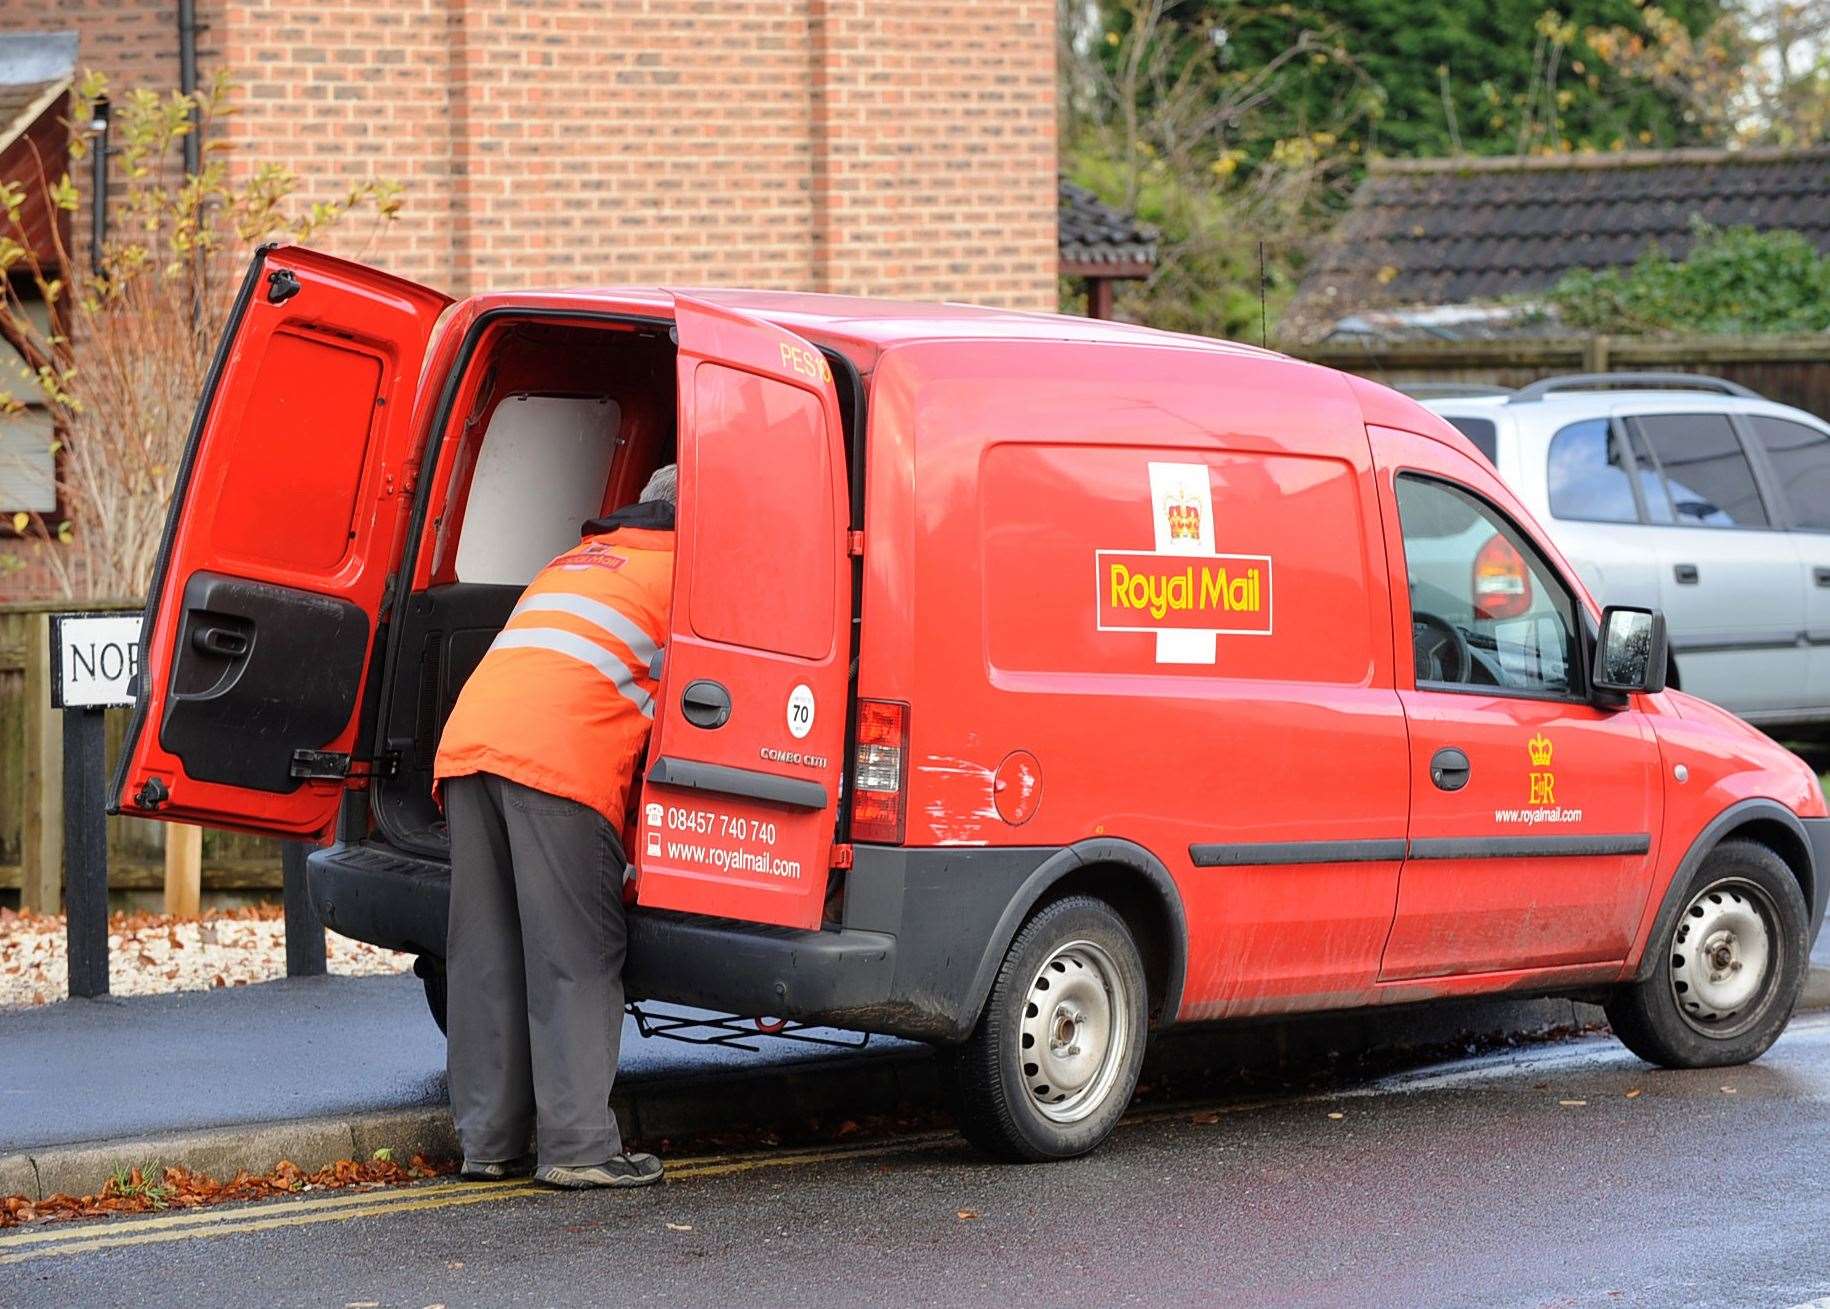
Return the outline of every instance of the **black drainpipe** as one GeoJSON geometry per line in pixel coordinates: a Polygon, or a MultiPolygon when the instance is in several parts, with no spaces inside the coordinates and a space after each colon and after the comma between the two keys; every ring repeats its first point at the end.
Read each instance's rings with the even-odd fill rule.
{"type": "Polygon", "coordinates": [[[94,274],[100,277],[105,265],[105,247],[107,238],[110,137],[110,104],[106,96],[93,101],[90,125],[92,157],[91,267],[94,274]]]}
{"type": "MultiPolygon", "coordinates": [[[[195,0],[179,0],[177,22],[179,43],[180,89],[187,96],[195,94],[198,84],[197,75],[196,40],[198,28],[195,11],[195,0]]],[[[186,175],[194,176],[201,171],[201,146],[198,116],[194,107],[192,113],[192,130],[183,138],[182,147],[186,175]]]]}

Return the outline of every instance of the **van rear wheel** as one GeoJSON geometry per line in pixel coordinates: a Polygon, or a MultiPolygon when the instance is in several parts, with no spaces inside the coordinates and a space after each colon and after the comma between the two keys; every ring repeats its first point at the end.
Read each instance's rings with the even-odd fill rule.
{"type": "Polygon", "coordinates": [[[1133,1095],[1145,1049],[1148,992],[1141,958],[1124,920],[1102,900],[1076,895],[1045,906],[1017,933],[1003,961],[975,1030],[964,1044],[943,1050],[943,1071],[960,1131],[977,1147],[1012,1162],[1071,1158],[1095,1149],[1110,1134],[1133,1095]]]}
{"type": "Polygon", "coordinates": [[[1786,864],[1768,847],[1748,840],[1728,840],[1711,852],[1683,892],[1683,911],[1647,947],[1657,961],[1648,977],[1620,988],[1606,1004],[1608,1019],[1620,1041],[1644,1060],[1670,1068],[1703,1068],[1747,1063],[1765,1052],[1787,1025],[1804,980],[1808,916],[1802,890],[1786,864]]]}

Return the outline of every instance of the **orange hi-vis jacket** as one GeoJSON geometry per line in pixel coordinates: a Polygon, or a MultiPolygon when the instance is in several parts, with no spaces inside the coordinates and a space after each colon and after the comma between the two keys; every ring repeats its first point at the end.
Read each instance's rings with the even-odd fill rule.
{"type": "Polygon", "coordinates": [[[667,635],[674,555],[673,531],[622,526],[583,538],[579,546],[549,563],[526,589],[508,621],[461,692],[439,743],[434,781],[485,772],[594,808],[622,831],[630,787],[651,731],[657,685],[653,663],[667,635]]]}

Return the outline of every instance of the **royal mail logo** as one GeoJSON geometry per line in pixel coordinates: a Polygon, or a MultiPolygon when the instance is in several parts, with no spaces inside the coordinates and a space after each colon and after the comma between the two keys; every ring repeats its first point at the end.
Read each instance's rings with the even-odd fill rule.
{"type": "Polygon", "coordinates": [[[1097,627],[1102,632],[1155,632],[1158,664],[1214,664],[1217,657],[1216,638],[1221,635],[1269,635],[1272,630],[1272,560],[1266,556],[1216,553],[1215,524],[1209,467],[1203,463],[1147,463],[1155,549],[1096,549],[1097,627]]]}
{"type": "Polygon", "coordinates": [[[1138,552],[1096,550],[1100,591],[1097,627],[1102,631],[1146,631],[1183,630],[1227,634],[1270,634],[1272,616],[1270,593],[1272,560],[1267,556],[1138,552]]]}
{"type": "Polygon", "coordinates": [[[1556,780],[1551,768],[1554,747],[1550,739],[1539,732],[1526,743],[1532,770],[1529,774],[1529,803],[1533,805],[1557,805],[1555,790],[1556,780]]]}

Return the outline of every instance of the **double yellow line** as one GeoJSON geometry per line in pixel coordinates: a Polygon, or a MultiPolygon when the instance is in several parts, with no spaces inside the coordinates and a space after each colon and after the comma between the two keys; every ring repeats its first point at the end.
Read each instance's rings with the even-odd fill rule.
{"type": "MultiPolygon", "coordinates": [[[[401,1213],[472,1205],[556,1193],[550,1189],[526,1180],[491,1183],[442,1182],[401,1189],[355,1192],[330,1192],[306,1198],[258,1202],[252,1205],[133,1216],[80,1224],[44,1223],[0,1234],[0,1266],[48,1257],[73,1255],[125,1246],[159,1244],[401,1213]]],[[[666,1176],[671,1180],[688,1180],[757,1170],[881,1156],[912,1151],[956,1138],[949,1132],[930,1132],[881,1143],[756,1154],[706,1155],[671,1162],[666,1176]]]]}

